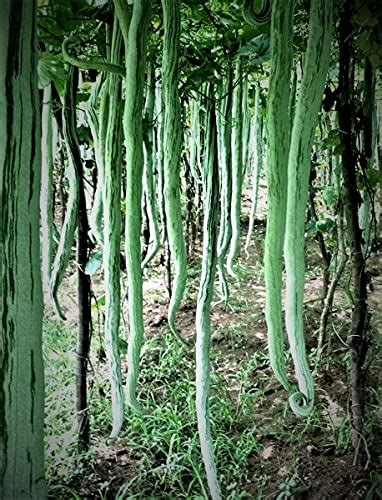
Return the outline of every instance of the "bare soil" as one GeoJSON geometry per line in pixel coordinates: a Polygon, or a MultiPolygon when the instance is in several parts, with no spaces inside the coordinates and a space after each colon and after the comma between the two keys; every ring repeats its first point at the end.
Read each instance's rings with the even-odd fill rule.
{"type": "MultiPolygon", "coordinates": [[[[351,308],[341,287],[336,296],[333,314],[337,330],[331,341],[331,353],[328,362],[323,364],[316,375],[317,393],[317,404],[327,416],[327,430],[319,426],[309,433],[300,433],[300,440],[289,439],[299,422],[288,410],[280,419],[280,409],[285,407],[286,394],[272,376],[268,366],[263,371],[270,374],[266,390],[267,397],[258,409],[257,420],[257,437],[262,446],[262,452],[251,457],[248,465],[250,481],[245,488],[250,498],[259,498],[258,477],[265,477],[261,498],[288,498],[316,500],[365,498],[370,485],[370,473],[381,467],[382,430],[382,409],[378,409],[380,420],[375,423],[374,435],[368,444],[369,460],[363,446],[357,453],[348,446],[336,445],[328,428],[340,439],[342,421],[349,413],[349,403],[347,373],[341,360],[346,354],[346,348],[340,338],[345,339],[351,313],[351,308]]],[[[259,262],[263,261],[261,250],[257,244],[251,250],[248,258],[242,257],[241,264],[246,270],[244,277],[231,283],[232,305],[215,304],[212,311],[213,336],[212,350],[223,353],[228,361],[223,367],[214,365],[228,380],[242,358],[266,349],[266,328],[263,310],[265,295],[263,282],[258,276],[259,262]],[[224,333],[233,325],[240,325],[241,337],[228,343],[224,333]]],[[[100,498],[97,493],[104,484],[109,483],[107,498],[113,498],[118,488],[136,474],[139,465],[136,459],[120,444],[107,447],[96,440],[92,448],[97,457],[90,470],[84,470],[80,480],[72,483],[80,498],[100,498]]],[[[321,279],[311,270],[320,260],[313,243],[310,253],[306,289],[305,319],[308,349],[316,346],[321,306],[321,279]]],[[[166,324],[166,292],[161,273],[148,281],[145,286],[145,314],[146,332],[148,336],[158,335],[166,324]]],[[[381,308],[382,292],[381,255],[373,255],[369,262],[370,277],[369,304],[374,332],[381,332],[382,318],[381,308]]],[[[195,335],[195,290],[191,290],[189,299],[179,311],[177,325],[183,337],[192,340],[195,335]]],[[[381,352],[370,361],[370,368],[366,374],[367,412],[375,403],[372,392],[382,385],[382,370],[376,369],[382,358],[381,352]]],[[[64,293],[66,309],[73,318],[75,309],[70,304],[76,301],[64,293]]],[[[238,388],[231,386],[232,397],[237,396],[238,388]]],[[[73,290],[70,277],[65,285],[69,290],[73,290]]],[[[379,497],[376,492],[370,499],[379,497]]],[[[259,225],[257,231],[264,231],[259,225]]]]}

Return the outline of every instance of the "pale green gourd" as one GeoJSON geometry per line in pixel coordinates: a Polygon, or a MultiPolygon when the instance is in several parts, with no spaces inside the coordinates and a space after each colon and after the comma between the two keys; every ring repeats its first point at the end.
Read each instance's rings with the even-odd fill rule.
{"type": "Polygon", "coordinates": [[[186,250],[183,231],[182,212],[180,197],[180,163],[182,135],[180,105],[178,86],[179,80],[179,50],[181,23],[180,14],[180,0],[162,0],[164,33],[163,44],[162,77],[163,123],[163,145],[164,199],[167,234],[174,271],[173,287],[168,310],[168,322],[170,330],[176,335],[181,338],[176,328],[175,321],[176,314],[185,291],[187,275],[187,265],[186,250]]]}
{"type": "Polygon", "coordinates": [[[333,19],[333,0],[312,0],[311,5],[308,41],[304,64],[304,70],[295,111],[288,162],[288,194],[284,252],[286,272],[285,316],[286,328],[300,393],[293,393],[289,399],[291,408],[297,415],[305,416],[311,413],[314,403],[314,383],[309,367],[306,354],[303,321],[303,308],[305,273],[304,237],[305,229],[305,213],[308,196],[310,170],[311,166],[311,150],[324,88],[327,71],[329,66],[333,19]]]}
{"type": "Polygon", "coordinates": [[[218,189],[219,185],[218,181],[217,142],[215,108],[212,105],[209,113],[208,144],[208,155],[203,170],[203,206],[204,212],[203,235],[203,247],[202,266],[196,313],[196,345],[195,349],[196,369],[196,406],[198,429],[202,455],[205,467],[210,494],[213,500],[217,500],[221,498],[220,486],[218,481],[211,434],[209,416],[210,359],[211,327],[211,316],[210,311],[214,285],[214,280],[216,269],[216,262],[218,231],[219,194],[218,189]]]}
{"type": "MultiPolygon", "coordinates": [[[[104,149],[102,153],[104,173],[104,179],[101,187],[104,223],[103,232],[103,263],[105,290],[105,319],[104,326],[105,348],[109,366],[109,373],[111,388],[112,416],[112,429],[109,441],[116,440],[122,428],[124,411],[124,400],[119,347],[119,334],[121,307],[120,274],[121,215],[121,184],[122,162],[122,145],[123,141],[122,128],[122,116],[123,104],[121,92],[121,80],[116,74],[107,74],[104,92],[108,92],[108,118],[106,127],[104,149]]],[[[111,45],[111,62],[119,62],[121,55],[121,46],[122,38],[120,28],[115,17],[111,45]]]]}
{"type": "Polygon", "coordinates": [[[242,135],[243,126],[242,109],[243,85],[242,64],[239,58],[235,61],[235,70],[234,75],[235,85],[233,90],[232,111],[233,122],[231,140],[232,166],[232,192],[230,208],[232,233],[226,264],[227,271],[231,276],[236,277],[233,267],[236,258],[239,252],[240,242],[240,225],[241,205],[243,174],[243,158],[242,135]]]}
{"type": "Polygon", "coordinates": [[[292,65],[293,5],[293,0],[274,0],[272,8],[271,33],[271,68],[267,101],[267,129],[268,153],[266,174],[267,180],[267,221],[264,256],[264,272],[266,292],[265,314],[267,325],[269,358],[272,369],[279,381],[288,392],[292,388],[286,373],[286,368],[284,356],[284,345],[281,292],[282,288],[282,273],[283,265],[282,261],[287,197],[287,175],[290,132],[289,115],[290,77],[292,65]]]}
{"type": "Polygon", "coordinates": [[[143,131],[142,124],[144,79],[145,75],[147,38],[150,15],[150,2],[146,0],[134,0],[131,22],[126,0],[114,0],[115,7],[125,44],[126,85],[125,90],[125,102],[123,123],[126,151],[126,196],[125,241],[126,267],[128,278],[128,297],[129,327],[128,352],[127,356],[128,370],[126,385],[126,404],[135,411],[140,412],[141,408],[138,402],[136,393],[139,371],[140,354],[144,336],[142,274],[141,265],[141,219],[142,180],[144,163],[143,152],[143,131]]]}

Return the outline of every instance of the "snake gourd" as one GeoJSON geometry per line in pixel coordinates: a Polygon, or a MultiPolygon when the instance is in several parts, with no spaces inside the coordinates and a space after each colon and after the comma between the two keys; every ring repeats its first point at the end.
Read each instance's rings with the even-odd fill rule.
{"type": "Polygon", "coordinates": [[[49,291],[50,276],[54,252],[54,239],[53,237],[55,228],[53,216],[54,212],[53,199],[53,180],[54,158],[57,141],[57,129],[52,109],[52,99],[51,84],[44,88],[42,108],[41,153],[42,151],[41,174],[40,208],[41,228],[41,239],[44,243],[41,248],[42,266],[42,273],[44,288],[49,291]]]}
{"type": "Polygon", "coordinates": [[[265,311],[268,335],[268,348],[271,367],[277,379],[289,393],[291,385],[288,379],[284,355],[284,345],[281,290],[283,265],[282,261],[285,226],[285,218],[287,203],[287,178],[290,131],[288,111],[290,90],[290,76],[292,67],[293,9],[293,0],[274,0],[272,11],[271,34],[271,68],[267,101],[267,122],[268,154],[266,174],[267,178],[267,221],[264,260],[266,296],[265,311]]]}
{"type": "Polygon", "coordinates": [[[303,327],[304,261],[304,245],[305,211],[308,193],[311,148],[329,60],[333,4],[331,0],[313,0],[311,6],[308,41],[303,76],[291,130],[289,122],[290,94],[290,78],[292,66],[292,24],[293,3],[274,0],[272,10],[271,33],[271,54],[272,62],[269,88],[267,122],[269,151],[267,172],[268,192],[268,216],[265,249],[266,314],[270,363],[276,376],[290,394],[289,401],[292,411],[299,416],[307,416],[312,412],[314,401],[314,384],[307,360],[303,327]],[[283,244],[286,269],[286,328],[298,386],[297,393],[292,387],[287,376],[284,355],[284,344],[282,332],[281,290],[282,278],[282,258],[283,244]]]}
{"type": "MultiPolygon", "coordinates": [[[[75,231],[77,226],[78,214],[79,190],[78,173],[74,153],[79,147],[76,138],[76,126],[71,110],[75,108],[75,104],[72,85],[67,84],[65,94],[63,100],[63,131],[67,153],[68,162],[68,166],[66,170],[66,175],[69,185],[68,198],[64,221],[61,232],[53,264],[50,280],[50,291],[52,302],[59,317],[66,319],[58,300],[58,291],[65,274],[69,261],[73,244],[75,240],[75,231]]],[[[79,159],[80,155],[78,151],[79,159]]]]}
{"type": "Polygon", "coordinates": [[[162,75],[163,121],[163,165],[164,187],[164,199],[167,233],[172,261],[174,266],[174,277],[172,291],[168,311],[168,324],[171,331],[182,341],[175,324],[175,317],[185,291],[187,275],[187,263],[185,242],[183,233],[182,214],[180,195],[180,175],[179,168],[181,152],[181,142],[182,138],[180,102],[178,89],[179,77],[179,50],[181,26],[180,9],[180,0],[162,0],[164,33],[163,44],[162,75]]]}
{"type": "Polygon", "coordinates": [[[229,291],[228,284],[225,272],[224,263],[229,246],[232,232],[230,213],[230,207],[232,192],[232,161],[231,152],[232,110],[233,72],[231,64],[228,64],[226,81],[220,85],[219,94],[217,121],[218,149],[220,172],[220,186],[221,194],[219,231],[217,249],[217,266],[219,278],[221,300],[227,302],[229,297],[229,291]]]}
{"type": "Polygon", "coordinates": [[[126,145],[126,204],[125,237],[126,268],[128,276],[128,291],[129,333],[127,358],[128,368],[125,396],[127,405],[136,412],[141,412],[141,408],[136,396],[139,371],[140,354],[144,335],[143,312],[143,283],[141,265],[141,219],[142,180],[144,163],[143,150],[143,128],[142,124],[143,104],[143,94],[146,60],[147,35],[150,16],[150,2],[146,0],[135,0],[130,23],[128,21],[129,9],[125,0],[114,0],[117,14],[125,44],[125,53],[126,79],[129,83],[125,90],[125,102],[123,124],[124,134],[126,145]]]}
{"type": "Polygon", "coordinates": [[[195,350],[196,368],[196,406],[198,430],[203,460],[205,467],[210,494],[213,500],[219,500],[221,496],[220,487],[218,482],[210,427],[209,412],[210,361],[211,307],[216,269],[216,258],[218,234],[219,188],[218,176],[217,143],[215,107],[211,105],[208,122],[208,155],[203,170],[203,204],[204,212],[203,235],[203,249],[202,266],[196,313],[196,346],[195,350]]]}
{"type": "Polygon", "coordinates": [[[305,212],[308,197],[309,179],[311,164],[311,150],[330,59],[333,16],[333,0],[312,0],[309,25],[309,33],[302,80],[297,101],[291,137],[288,164],[288,184],[287,207],[284,253],[286,270],[286,298],[285,302],[286,318],[286,328],[300,393],[293,393],[289,399],[291,408],[297,415],[306,416],[311,412],[314,404],[314,384],[307,360],[305,345],[303,319],[303,307],[305,272],[304,248],[305,212]]]}
{"type": "Polygon", "coordinates": [[[95,70],[107,72],[115,74],[123,77],[125,74],[124,67],[118,64],[103,61],[100,59],[93,58],[81,59],[77,57],[70,55],[68,47],[78,45],[82,42],[79,41],[77,36],[73,35],[65,39],[62,45],[62,57],[66,62],[83,70],[95,70]]]}
{"type": "Polygon", "coordinates": [[[241,207],[243,159],[242,137],[243,123],[242,110],[243,88],[244,87],[243,78],[242,63],[239,57],[235,63],[235,68],[234,77],[236,85],[233,90],[232,103],[232,112],[233,124],[231,138],[232,160],[232,188],[230,208],[232,233],[228,252],[226,265],[227,271],[232,277],[237,277],[234,270],[234,262],[239,252],[240,242],[240,221],[241,207]]]}
{"type": "Polygon", "coordinates": [[[102,246],[103,244],[103,230],[102,226],[103,212],[103,200],[102,191],[104,183],[104,157],[107,128],[109,117],[109,100],[108,83],[101,79],[94,88],[89,101],[89,104],[85,107],[87,120],[95,143],[95,155],[97,170],[97,183],[93,203],[89,217],[90,235],[91,239],[102,246]],[[99,97],[99,111],[96,117],[93,106],[96,106],[99,97]]]}
{"type": "MultiPolygon", "coordinates": [[[[121,191],[122,157],[122,110],[121,79],[117,75],[110,73],[106,75],[105,90],[108,94],[108,117],[105,136],[104,147],[102,154],[104,165],[102,192],[104,223],[103,232],[103,263],[105,290],[105,319],[104,326],[105,348],[109,365],[111,392],[112,416],[112,429],[109,439],[109,443],[115,440],[118,436],[122,427],[124,410],[124,399],[119,348],[120,304],[120,271],[119,260],[121,237],[121,191]]],[[[122,40],[121,32],[116,18],[114,18],[110,57],[112,62],[120,60],[122,40]]]]}
{"type": "Polygon", "coordinates": [[[0,4],[0,43],[1,47],[0,68],[0,145],[0,315],[1,319],[0,340],[0,499],[40,498],[47,499],[47,489],[44,477],[44,388],[42,342],[42,323],[43,311],[40,269],[39,214],[40,170],[40,103],[37,86],[37,43],[36,2],[15,2],[11,0],[2,0],[0,4]]]}
{"type": "Polygon", "coordinates": [[[260,177],[263,160],[263,154],[262,133],[263,127],[262,112],[260,104],[260,84],[257,80],[255,90],[255,108],[253,120],[251,124],[251,135],[255,135],[254,142],[254,162],[252,174],[252,186],[251,205],[248,231],[245,244],[245,249],[247,253],[250,245],[254,226],[258,200],[258,196],[260,177]]]}
{"type": "Polygon", "coordinates": [[[154,119],[155,99],[155,71],[153,63],[148,64],[147,78],[145,111],[146,129],[144,133],[144,174],[143,178],[144,196],[142,203],[146,203],[148,218],[150,241],[147,249],[147,253],[141,264],[142,270],[146,268],[155,256],[160,248],[160,230],[158,220],[158,211],[156,195],[156,182],[157,174],[153,174],[156,169],[156,164],[154,119]]]}

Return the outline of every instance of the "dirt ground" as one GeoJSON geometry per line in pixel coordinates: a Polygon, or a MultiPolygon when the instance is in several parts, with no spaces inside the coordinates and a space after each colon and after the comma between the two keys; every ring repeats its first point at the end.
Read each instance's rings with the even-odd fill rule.
{"type": "MultiPolygon", "coordinates": [[[[272,418],[272,410],[285,404],[285,394],[269,372],[270,382],[267,387],[268,395],[258,412],[258,439],[264,451],[251,457],[248,466],[254,480],[245,486],[249,498],[259,498],[257,477],[264,477],[261,499],[288,498],[317,500],[365,498],[370,485],[370,472],[382,473],[382,408],[378,409],[380,418],[375,425],[375,439],[368,449],[370,456],[369,461],[363,445],[356,455],[350,446],[336,447],[319,427],[316,433],[304,434],[299,441],[291,443],[280,438],[277,431],[278,426],[283,426],[285,432],[292,431],[297,419],[289,413],[285,419],[278,421],[272,418]]],[[[214,304],[212,311],[213,340],[211,349],[229,353],[228,359],[232,360],[223,367],[213,367],[222,370],[228,381],[230,373],[241,358],[266,348],[266,328],[263,310],[265,297],[264,286],[257,271],[262,260],[261,249],[253,245],[248,258],[242,256],[241,263],[246,270],[244,278],[231,284],[231,293],[239,307],[225,307],[221,304],[214,304]],[[247,334],[228,348],[219,333],[223,328],[238,324],[247,334]]],[[[74,486],[81,498],[101,498],[95,494],[101,485],[114,478],[113,486],[105,498],[113,498],[120,485],[136,474],[138,463],[121,444],[107,447],[100,442],[92,448],[97,457],[90,470],[74,486]]],[[[326,408],[327,416],[333,426],[338,425],[338,437],[341,433],[340,424],[349,411],[349,400],[346,371],[337,364],[326,363],[316,375],[317,404],[326,408]]],[[[145,316],[146,332],[148,336],[157,335],[166,324],[165,288],[162,274],[153,276],[145,285],[145,316]]],[[[315,348],[321,307],[320,296],[321,279],[308,271],[306,293],[305,319],[308,348],[315,348]]],[[[382,259],[379,253],[369,260],[370,281],[368,302],[374,331],[380,334],[382,326],[382,259]]],[[[194,339],[195,301],[191,299],[180,308],[177,325],[183,336],[190,339],[194,339]]],[[[337,323],[343,322],[345,328],[350,318],[351,310],[340,289],[336,296],[333,313],[337,323]]],[[[376,370],[375,365],[373,370],[366,375],[366,384],[376,389],[382,385],[382,370],[376,370]]],[[[74,298],[64,292],[64,307],[74,319],[74,298]]],[[[331,345],[332,355],[343,354],[345,348],[338,339],[334,338],[331,345]]],[[[311,263],[320,259],[313,248],[310,258],[311,263]]],[[[375,491],[368,499],[381,498],[375,491]]],[[[257,229],[261,234],[264,230],[261,222],[257,229]]],[[[340,331],[337,335],[346,338],[346,333],[340,331]]],[[[64,286],[71,287],[71,277],[64,286]]],[[[237,394],[237,388],[232,387],[232,395],[237,394]]]]}

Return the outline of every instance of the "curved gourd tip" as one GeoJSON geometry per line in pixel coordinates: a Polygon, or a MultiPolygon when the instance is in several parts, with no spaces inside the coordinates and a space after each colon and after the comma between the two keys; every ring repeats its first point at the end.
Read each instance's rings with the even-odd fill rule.
{"type": "Polygon", "coordinates": [[[117,436],[113,436],[111,435],[110,437],[106,439],[106,445],[109,446],[113,445],[117,440],[117,436]]]}
{"type": "Polygon", "coordinates": [[[126,396],[126,406],[130,409],[136,414],[138,415],[142,415],[146,413],[143,409],[141,405],[135,397],[130,396],[126,396]]]}
{"type": "Polygon", "coordinates": [[[168,326],[171,333],[184,345],[188,347],[190,346],[189,342],[181,336],[175,325],[175,318],[171,318],[169,314],[168,321],[168,326]]]}
{"type": "Polygon", "coordinates": [[[109,437],[107,438],[106,443],[107,445],[111,445],[115,443],[117,440],[120,434],[122,427],[122,421],[121,421],[116,424],[114,424],[111,432],[109,437]]]}
{"type": "Polygon", "coordinates": [[[309,416],[312,412],[314,405],[314,399],[307,400],[306,396],[300,392],[296,392],[291,394],[289,398],[289,404],[291,409],[295,415],[301,417],[305,417],[309,416]]]}
{"type": "Polygon", "coordinates": [[[66,317],[62,310],[58,300],[57,293],[55,292],[51,292],[51,301],[55,310],[56,314],[60,317],[59,318],[65,321],[66,319],[66,317]]]}

